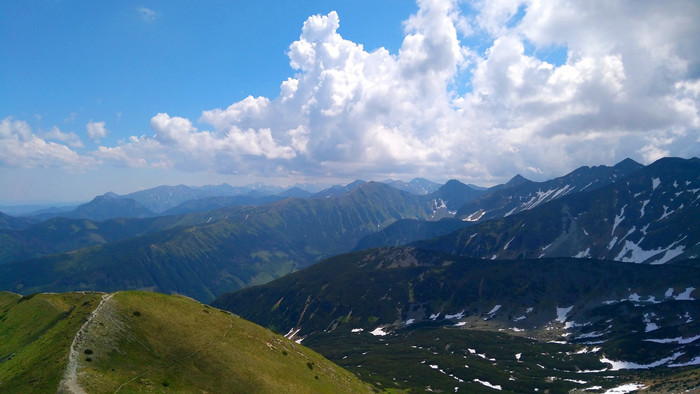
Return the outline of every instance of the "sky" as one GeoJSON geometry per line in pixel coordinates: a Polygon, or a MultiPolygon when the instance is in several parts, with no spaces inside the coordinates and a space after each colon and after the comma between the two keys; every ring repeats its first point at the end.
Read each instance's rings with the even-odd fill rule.
{"type": "Polygon", "coordinates": [[[696,0],[646,1],[458,0],[327,0],[284,2],[268,0],[206,1],[117,1],[12,0],[0,2],[0,204],[84,201],[108,191],[124,194],[160,185],[247,184],[257,182],[281,185],[347,183],[355,179],[372,180],[427,178],[440,183],[450,179],[485,186],[503,183],[518,173],[532,180],[551,179],[581,166],[612,165],[628,157],[646,165],[664,156],[700,157],[700,5],[696,0]]]}

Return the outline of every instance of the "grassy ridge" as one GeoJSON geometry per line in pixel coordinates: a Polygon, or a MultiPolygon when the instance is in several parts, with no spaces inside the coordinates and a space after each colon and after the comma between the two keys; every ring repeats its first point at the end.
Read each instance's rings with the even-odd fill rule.
{"type": "MultiPolygon", "coordinates": [[[[110,297],[97,309],[103,295],[99,293],[38,294],[24,297],[10,293],[0,293],[0,393],[56,392],[67,368],[71,344],[85,322],[85,327],[77,338],[77,383],[88,393],[123,392],[286,392],[295,393],[318,392],[373,392],[372,388],[341,368],[309,349],[230,313],[201,304],[189,298],[144,292],[119,292],[110,297]]],[[[66,391],[63,385],[58,392],[66,391]]]]}
{"type": "Polygon", "coordinates": [[[73,338],[86,318],[99,303],[100,294],[92,293],[41,294],[22,297],[15,294],[2,292],[0,296],[0,392],[54,392],[61,379],[73,338]]]}
{"type": "Polygon", "coordinates": [[[119,292],[105,304],[88,328],[87,335],[79,347],[80,360],[78,366],[79,384],[88,392],[132,392],[136,391],[177,392],[332,392],[370,392],[370,388],[350,374],[308,349],[236,316],[199,303],[190,298],[143,292],[119,292]]]}

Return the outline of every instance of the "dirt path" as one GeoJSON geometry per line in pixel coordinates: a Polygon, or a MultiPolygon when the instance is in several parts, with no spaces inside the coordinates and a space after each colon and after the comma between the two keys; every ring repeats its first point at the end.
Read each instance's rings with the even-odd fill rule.
{"type": "Polygon", "coordinates": [[[76,334],[72,342],[70,349],[69,359],[65,369],[63,379],[59,384],[58,393],[88,394],[80,386],[78,382],[77,372],[78,362],[80,355],[78,349],[86,334],[88,327],[100,311],[106,301],[110,300],[114,294],[104,294],[101,301],[76,334]]]}

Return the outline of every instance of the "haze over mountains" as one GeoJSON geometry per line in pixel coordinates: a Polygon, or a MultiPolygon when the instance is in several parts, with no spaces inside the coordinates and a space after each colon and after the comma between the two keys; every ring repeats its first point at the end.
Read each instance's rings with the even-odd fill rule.
{"type": "Polygon", "coordinates": [[[225,185],[201,188],[166,186],[121,196],[107,193],[62,215],[43,220],[41,215],[19,216],[0,215],[0,290],[28,295],[37,292],[145,290],[185,295],[230,311],[308,345],[370,383],[402,389],[489,390],[496,386],[506,391],[561,390],[612,385],[634,379],[650,386],[654,377],[700,383],[700,378],[682,375],[700,364],[700,305],[696,299],[700,285],[700,159],[665,158],[645,166],[628,159],[613,166],[584,167],[546,182],[534,182],[517,175],[508,183],[485,189],[452,180],[440,185],[425,180],[373,182],[357,181],[311,193],[299,188],[242,190],[225,185]],[[401,358],[400,368],[387,367],[386,359],[401,358]],[[655,373],[646,377],[630,371],[654,369],[655,373]],[[359,347],[373,356],[363,357],[352,352],[359,347]],[[605,380],[601,374],[615,372],[615,380],[605,380]],[[520,350],[512,354],[502,343],[520,350]],[[485,354],[476,345],[490,349],[485,354]]]}

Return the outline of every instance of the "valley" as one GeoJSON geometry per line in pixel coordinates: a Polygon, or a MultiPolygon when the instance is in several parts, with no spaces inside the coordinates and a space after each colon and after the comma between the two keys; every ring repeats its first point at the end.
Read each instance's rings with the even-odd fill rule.
{"type": "Polygon", "coordinates": [[[64,392],[165,391],[216,391],[220,387],[240,387],[240,392],[265,391],[288,381],[294,392],[332,392],[365,390],[419,392],[604,392],[615,389],[659,392],[698,388],[700,377],[700,159],[665,158],[646,166],[627,159],[614,166],[583,167],[551,181],[533,182],[518,175],[505,184],[483,189],[454,180],[441,185],[420,178],[410,182],[353,182],[312,193],[299,189],[236,189],[227,185],[199,188],[163,187],[122,196],[107,194],[62,215],[0,216],[0,271],[1,309],[0,388],[17,393],[29,380],[44,388],[61,387],[64,392]],[[265,349],[286,355],[275,361],[267,358],[265,349]],[[230,371],[229,365],[245,365],[249,369],[230,371]],[[308,361],[291,362],[292,354],[308,361]]]}

